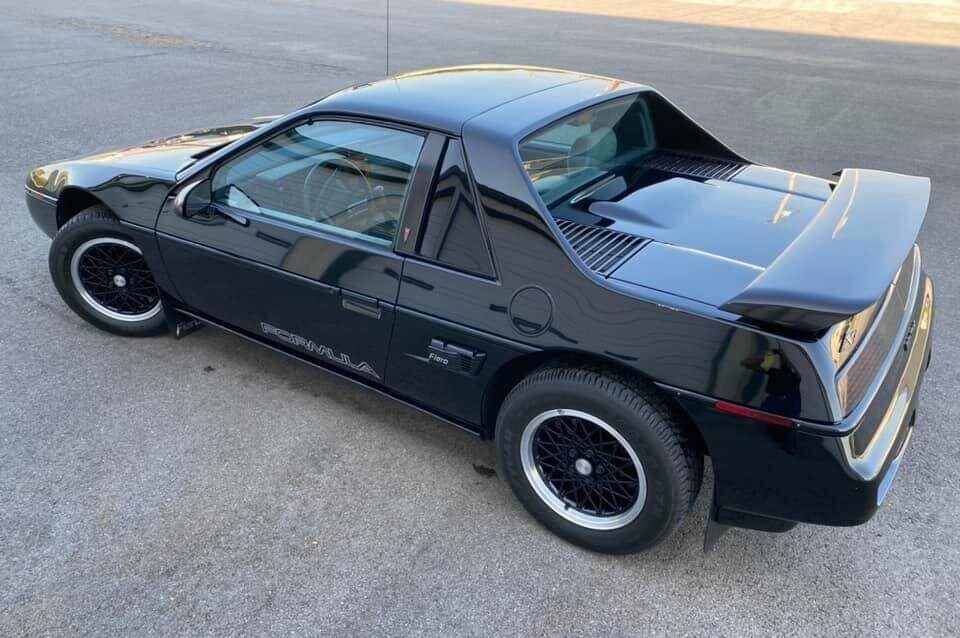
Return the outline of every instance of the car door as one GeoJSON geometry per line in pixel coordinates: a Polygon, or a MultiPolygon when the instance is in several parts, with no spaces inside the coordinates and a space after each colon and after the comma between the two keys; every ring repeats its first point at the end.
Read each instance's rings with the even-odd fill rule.
{"type": "Polygon", "coordinates": [[[425,404],[473,430],[480,426],[483,397],[493,374],[507,362],[532,349],[484,331],[484,319],[492,312],[506,312],[506,308],[498,309],[496,305],[502,294],[484,227],[484,222],[469,172],[461,140],[451,138],[446,140],[435,178],[424,207],[405,217],[404,225],[413,232],[398,244],[398,250],[407,255],[396,310],[396,319],[391,346],[390,369],[392,389],[419,403],[425,404]]]}
{"type": "Polygon", "coordinates": [[[183,187],[191,189],[180,205],[166,205],[157,221],[157,235],[166,268],[183,302],[196,313],[210,317],[251,336],[267,340],[311,358],[343,368],[372,381],[383,381],[402,261],[392,248],[411,180],[426,136],[418,131],[363,121],[320,118],[297,123],[216,166],[206,178],[183,187]]]}

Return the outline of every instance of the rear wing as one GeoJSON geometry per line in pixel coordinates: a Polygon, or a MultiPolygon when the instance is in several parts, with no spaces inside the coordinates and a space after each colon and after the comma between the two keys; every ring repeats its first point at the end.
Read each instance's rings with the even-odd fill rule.
{"type": "Polygon", "coordinates": [[[722,305],[722,309],[765,322],[803,331],[819,331],[866,309],[884,294],[915,241],[926,213],[930,192],[930,179],[864,169],[843,169],[831,196],[803,232],[759,275],[741,292],[722,305]]]}

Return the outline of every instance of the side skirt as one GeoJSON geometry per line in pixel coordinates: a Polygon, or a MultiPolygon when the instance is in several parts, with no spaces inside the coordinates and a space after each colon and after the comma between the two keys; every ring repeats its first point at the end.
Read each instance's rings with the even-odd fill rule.
{"type": "Polygon", "coordinates": [[[290,351],[240,330],[233,328],[213,319],[176,306],[170,306],[174,313],[181,315],[180,321],[174,320],[172,330],[176,337],[178,326],[185,330],[181,336],[188,334],[204,324],[217,328],[289,357],[340,378],[360,385],[382,396],[386,397],[446,423],[475,436],[480,437],[480,428],[437,413],[426,406],[412,402],[382,386],[374,384],[328,365],[308,358],[298,353],[290,351]],[[198,322],[195,327],[192,322],[198,322]]]}

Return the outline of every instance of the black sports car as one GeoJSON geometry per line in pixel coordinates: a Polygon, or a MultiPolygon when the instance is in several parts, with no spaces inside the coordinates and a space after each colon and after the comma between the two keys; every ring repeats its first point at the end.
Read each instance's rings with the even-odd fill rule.
{"type": "Polygon", "coordinates": [[[409,73],[335,93],[284,117],[195,132],[120,151],[36,168],[28,175],[26,200],[33,219],[52,240],[49,263],[55,285],[67,304],[87,322],[120,335],[185,334],[202,323],[216,326],[358,382],[497,443],[502,473],[524,506],[547,527],[572,542],[603,552],[630,552],[654,545],[676,528],[701,489],[704,455],[712,459],[714,482],[707,546],[728,525],[783,532],[799,522],[850,526],[868,521],[886,495],[911,435],[920,383],[929,360],[934,294],[915,243],[929,199],[929,179],[847,168],[833,181],[755,164],[727,147],[650,87],[597,76],[541,68],[478,66],[409,73]]]}

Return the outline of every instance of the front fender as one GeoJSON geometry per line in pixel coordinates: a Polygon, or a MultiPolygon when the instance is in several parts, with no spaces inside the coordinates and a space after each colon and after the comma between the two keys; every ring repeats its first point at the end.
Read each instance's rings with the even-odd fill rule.
{"type": "MultiPolygon", "coordinates": [[[[122,221],[150,228],[154,227],[156,218],[165,197],[174,182],[173,175],[168,172],[153,170],[139,170],[87,160],[56,163],[36,168],[29,173],[26,182],[27,205],[35,222],[49,236],[53,236],[61,224],[78,210],[65,210],[64,204],[71,200],[69,193],[79,191],[104,204],[122,221]]],[[[90,199],[80,197],[83,206],[91,204],[90,199]]]]}

